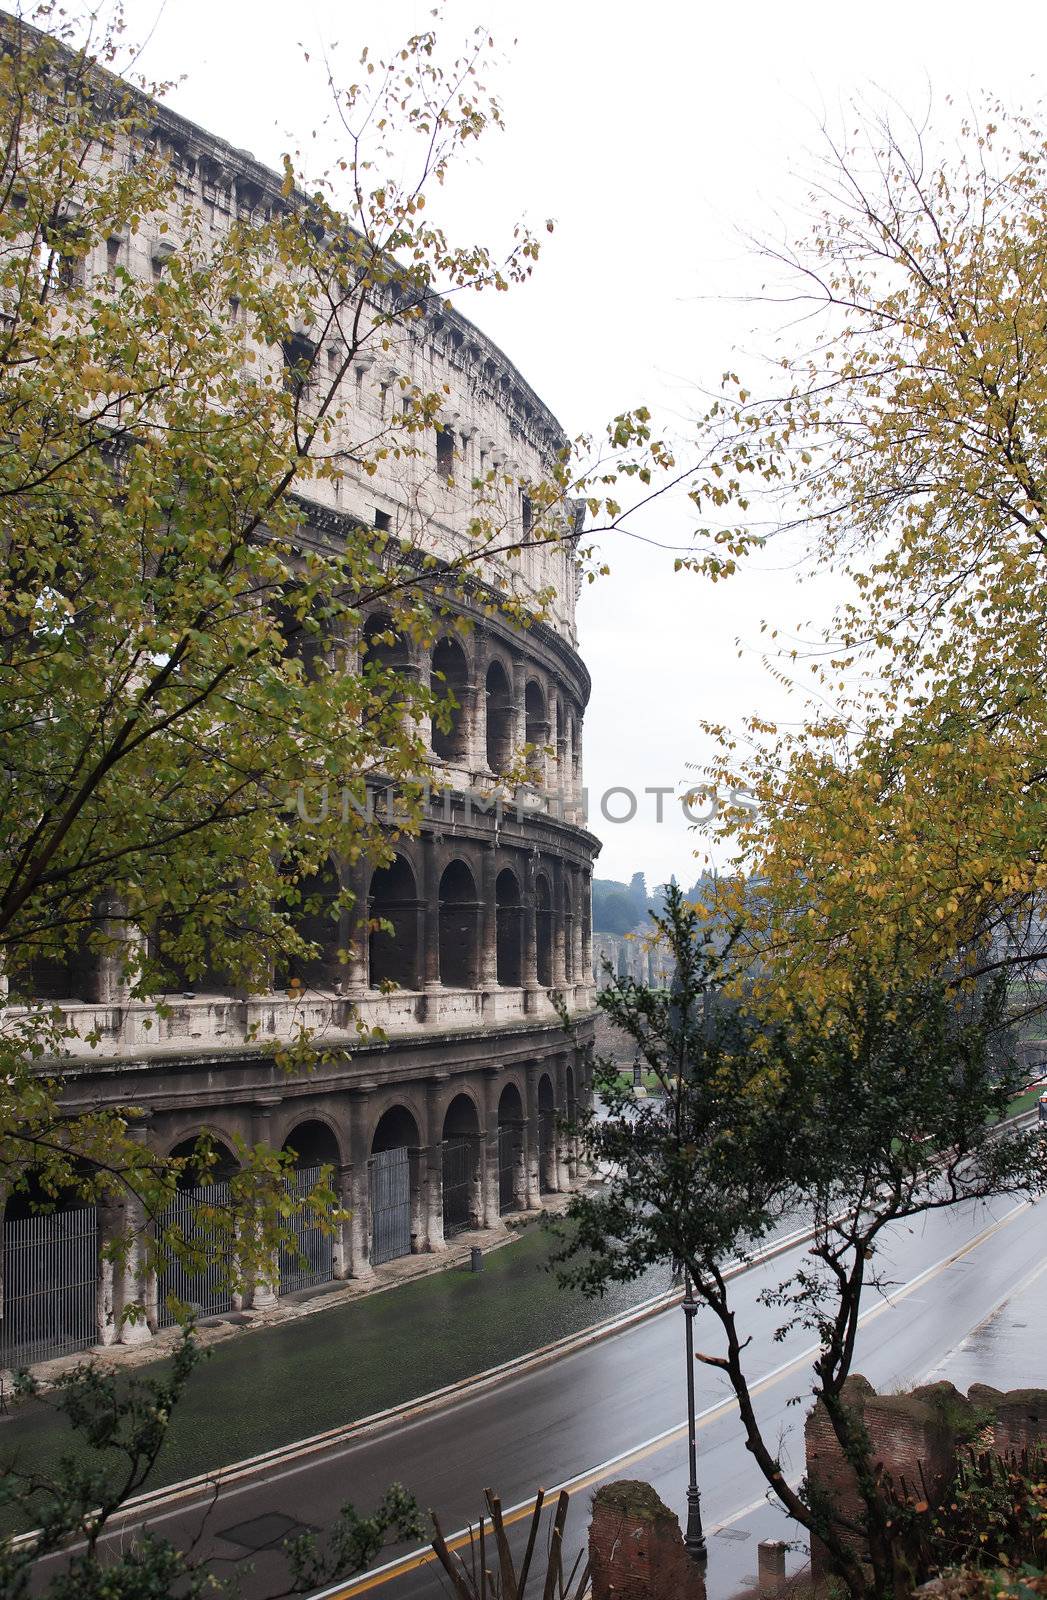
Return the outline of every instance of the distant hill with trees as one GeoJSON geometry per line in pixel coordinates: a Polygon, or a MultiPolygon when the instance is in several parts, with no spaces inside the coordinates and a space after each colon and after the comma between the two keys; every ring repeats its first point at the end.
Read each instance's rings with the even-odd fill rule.
{"type": "MultiPolygon", "coordinates": [[[[644,871],[638,871],[626,882],[596,878],[593,882],[593,931],[614,935],[623,935],[645,924],[650,910],[661,914],[665,901],[665,884],[660,884],[648,891],[644,871]]],[[[709,880],[707,875],[703,875],[685,891],[685,898],[689,901],[700,897],[709,880]]],[[[675,885],[677,881],[674,874],[671,880],[675,885]]]]}

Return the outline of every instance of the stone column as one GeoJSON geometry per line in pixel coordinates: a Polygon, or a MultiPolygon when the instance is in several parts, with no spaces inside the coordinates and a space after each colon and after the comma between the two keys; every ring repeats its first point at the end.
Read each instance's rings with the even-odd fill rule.
{"type": "Polygon", "coordinates": [[[514,725],[514,754],[520,750],[526,741],[526,664],[523,660],[514,657],[512,664],[512,686],[514,725]]]}
{"type": "Polygon", "coordinates": [[[422,978],[422,987],[426,993],[426,1021],[435,1022],[439,1016],[439,992],[441,988],[439,880],[433,837],[429,835],[423,839],[423,899],[421,903],[422,912],[419,931],[422,978]]]}
{"type": "Polygon", "coordinates": [[[538,1062],[528,1062],[526,1066],[526,1121],[524,1131],[524,1167],[525,1187],[524,1198],[527,1209],[533,1210],[539,1209],[541,1204],[538,1093],[537,1087],[540,1068],[538,1062]]]}
{"type": "Polygon", "coordinates": [[[370,1153],[369,1132],[371,1095],[375,1085],[361,1085],[350,1090],[349,1142],[350,1162],[347,1175],[349,1205],[352,1213],[348,1221],[349,1247],[348,1269],[354,1278],[369,1277],[373,1272],[371,1261],[370,1173],[369,1166],[370,1153]]]}
{"type": "Polygon", "coordinates": [[[521,898],[522,934],[522,981],[525,1011],[532,1012],[537,1011],[541,992],[537,976],[537,939],[536,916],[535,875],[533,856],[526,857],[521,898]]]}
{"type": "Polygon", "coordinates": [[[462,716],[465,726],[466,738],[465,764],[471,773],[487,771],[486,748],[486,701],[480,685],[472,681],[461,687],[462,716]]]}
{"type": "Polygon", "coordinates": [[[480,929],[480,942],[478,984],[482,990],[491,990],[497,986],[497,939],[496,862],[494,846],[490,843],[483,843],[481,848],[480,929]]]}
{"type": "Polygon", "coordinates": [[[484,1127],[481,1134],[481,1190],[482,1194],[481,1225],[487,1229],[500,1226],[499,1169],[499,1145],[498,1108],[500,1068],[495,1064],[484,1069],[483,1102],[484,1127]]]}
{"type": "Polygon", "coordinates": [[[93,993],[91,997],[96,1003],[107,1005],[120,1004],[128,998],[129,988],[125,974],[126,952],[132,944],[132,931],[127,927],[123,902],[114,893],[103,897],[98,907],[101,923],[101,929],[106,941],[105,947],[98,953],[95,963],[93,993]]]}
{"type": "Polygon", "coordinates": [[[573,962],[573,985],[588,985],[592,976],[586,971],[583,938],[584,915],[583,910],[584,897],[587,890],[587,882],[586,875],[577,869],[571,869],[571,887],[573,916],[571,929],[573,962]]]}
{"type": "Polygon", "coordinates": [[[552,862],[552,987],[562,993],[566,990],[566,925],[564,913],[564,882],[565,870],[563,860],[555,855],[552,862]]]}
{"type": "MultiPolygon", "coordinates": [[[[279,1266],[278,1253],[274,1251],[250,1288],[246,1290],[254,1310],[264,1310],[276,1304],[279,1297],[279,1266]]],[[[252,1106],[252,1144],[272,1147],[271,1130],[271,1115],[273,1108],[281,1103],[281,1095],[259,1097],[252,1106]]]]}
{"type": "MultiPolygon", "coordinates": [[[[147,1220],[143,1203],[136,1193],[125,1187],[98,1205],[99,1246],[119,1244],[119,1252],[115,1260],[102,1253],[99,1264],[98,1309],[99,1342],[104,1345],[119,1344],[133,1346],[147,1341],[153,1336],[148,1317],[151,1306],[155,1322],[155,1285],[147,1268],[147,1220]],[[133,1321],[124,1315],[132,1305],[141,1306],[141,1314],[133,1321]]],[[[143,1148],[147,1142],[147,1129],[141,1121],[127,1128],[127,1137],[143,1148]]]]}
{"type": "Polygon", "coordinates": [[[335,1192],[337,1206],[350,1214],[336,1222],[332,1241],[333,1275],[337,1280],[351,1277],[353,1257],[352,1215],[354,1199],[353,1188],[353,1166],[351,1162],[337,1164],[332,1173],[331,1186],[335,1192]]]}
{"type": "Polygon", "coordinates": [[[446,1247],[443,1229],[443,1185],[442,1178],[443,1134],[440,1102],[444,1079],[426,1083],[426,1118],[425,1145],[422,1152],[424,1171],[419,1171],[419,1189],[423,1204],[424,1215],[419,1248],[436,1252],[446,1247]]]}
{"type": "Polygon", "coordinates": [[[368,936],[366,925],[368,919],[367,888],[371,864],[361,856],[355,861],[346,865],[343,871],[343,881],[354,893],[354,904],[349,914],[348,964],[346,974],[347,997],[353,1002],[362,999],[366,991],[368,978],[368,936]]]}
{"type": "Polygon", "coordinates": [[[561,1125],[567,1114],[566,1075],[567,1057],[561,1056],[557,1058],[554,1077],[556,1100],[556,1116],[554,1124],[554,1166],[556,1187],[559,1192],[567,1192],[571,1190],[570,1153],[569,1140],[561,1125]]]}
{"type": "MultiPolygon", "coordinates": [[[[425,650],[411,666],[409,675],[416,680],[420,688],[431,689],[431,655],[425,650]]],[[[414,718],[419,736],[425,747],[432,750],[432,717],[429,711],[418,711],[414,718]]]]}

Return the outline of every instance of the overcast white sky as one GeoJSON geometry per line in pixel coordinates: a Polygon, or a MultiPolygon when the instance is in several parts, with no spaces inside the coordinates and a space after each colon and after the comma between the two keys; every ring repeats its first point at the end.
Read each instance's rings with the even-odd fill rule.
{"type": "MultiPolygon", "coordinates": [[[[667,0],[528,0],[524,3],[447,0],[439,28],[451,48],[478,22],[492,29],[504,59],[489,81],[503,100],[509,130],[487,138],[448,196],[448,218],[459,238],[505,239],[517,214],[558,223],[531,283],[513,293],[463,301],[460,307],[499,342],[573,435],[641,402],[678,419],[697,407],[696,386],[712,387],[754,347],[754,311],[734,298],[762,278],[742,234],[776,235],[804,195],[801,180],[823,119],[836,120],[851,93],[877,86],[917,113],[934,99],[991,88],[1012,105],[1032,106],[1042,90],[1033,70],[1047,52],[1047,7],[1022,0],[1001,10],[954,0],[885,0],[865,7],[758,0],[734,7],[667,0]]],[[[698,718],[735,722],[748,713],[797,718],[801,709],[766,674],[756,645],[761,617],[790,628],[812,611],[785,550],[768,553],[758,569],[717,587],[672,571],[671,556],[617,538],[605,548],[613,573],[585,594],[580,620],[582,651],[594,680],[584,739],[592,827],[604,840],[598,876],[693,879],[702,843],[670,803],[659,826],[647,786],[688,785],[688,764],[702,758],[698,718]],[[639,794],[638,813],[630,823],[610,823],[600,814],[599,797],[617,785],[639,794]]],[[[178,110],[270,164],[314,126],[323,109],[316,76],[300,63],[299,42],[313,52],[335,40],[346,77],[365,43],[379,52],[430,21],[430,6],[406,0],[364,5],[357,0],[125,0],[131,39],[150,39],[139,65],[152,78],[185,78],[168,98],[178,110]]],[[[687,537],[686,508],[663,506],[637,527],[671,543],[687,537]]],[[[620,815],[628,802],[617,794],[608,807],[620,815]]]]}

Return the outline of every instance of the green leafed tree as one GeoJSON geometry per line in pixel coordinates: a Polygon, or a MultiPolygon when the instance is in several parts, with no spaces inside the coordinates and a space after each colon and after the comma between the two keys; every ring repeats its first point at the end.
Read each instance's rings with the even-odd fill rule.
{"type": "MultiPolygon", "coordinates": [[[[489,41],[482,31],[457,60],[443,60],[432,32],[413,36],[388,64],[364,55],[356,83],[325,85],[342,153],[330,172],[315,176],[289,155],[275,185],[261,173],[220,216],[186,195],[178,123],[119,76],[119,29],[101,36],[43,5],[40,30],[9,17],[0,26],[0,806],[0,1174],[9,1190],[32,1182],[35,1205],[74,1191],[94,1198],[131,1184],[156,1212],[178,1175],[135,1138],[133,1110],[72,1119],[60,1115],[61,1080],[43,1064],[96,1041],[38,998],[53,975],[106,961],[137,999],[195,987],[206,972],[249,992],[316,951],[315,929],[351,907],[348,889],[323,879],[332,852],[344,864],[390,853],[391,831],[366,820],[365,787],[373,777],[398,788],[400,827],[414,827],[429,759],[419,719],[448,724],[454,701],[439,680],[424,686],[402,669],[402,640],[427,645],[456,623],[455,601],[465,590],[526,626],[549,596],[520,601],[492,553],[519,554],[519,482],[496,470],[476,482],[473,520],[442,558],[432,551],[424,518],[385,529],[348,521],[336,537],[311,532],[305,502],[344,478],[410,477],[416,454],[431,455],[445,396],[395,378],[381,424],[354,408],[354,373],[405,340],[450,297],[515,283],[531,272],[539,241],[521,226],[505,252],[450,241],[430,207],[458,154],[502,120],[497,100],[481,82],[489,41]],[[127,243],[145,241],[152,270],[128,270],[127,243]],[[380,602],[381,626],[363,629],[380,602]]],[[[244,1269],[269,1258],[286,1204],[280,1157],[256,1151],[239,1180],[262,1225],[240,1232],[244,1269]]],[[[578,539],[571,498],[587,490],[564,459],[528,489],[531,544],[578,539]]],[[[646,451],[645,419],[617,418],[613,438],[646,451]]],[[[307,1066],[315,1043],[303,1027],[286,1061],[307,1066]]]]}

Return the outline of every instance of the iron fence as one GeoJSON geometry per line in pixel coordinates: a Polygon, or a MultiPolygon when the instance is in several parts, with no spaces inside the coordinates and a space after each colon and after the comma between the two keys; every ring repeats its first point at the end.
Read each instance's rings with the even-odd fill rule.
{"type": "Polygon", "coordinates": [[[3,1224],[3,1318],[0,1327],[0,1351],[5,1366],[17,1367],[86,1348],[98,1342],[98,1232],[96,1207],[88,1207],[7,1220],[3,1224]]]}
{"type": "Polygon", "coordinates": [[[411,1202],[410,1153],[406,1146],[374,1153],[371,1158],[369,1179],[372,1228],[371,1261],[376,1265],[409,1254],[411,1250],[411,1202]]]}
{"type": "Polygon", "coordinates": [[[171,1252],[158,1273],[158,1322],[161,1327],[177,1321],[178,1306],[186,1306],[197,1316],[217,1315],[232,1308],[233,1296],[230,1278],[233,1262],[233,1245],[227,1222],[213,1214],[230,1206],[230,1189],[227,1181],[183,1189],[161,1215],[160,1224],[164,1229],[177,1226],[188,1245],[206,1258],[198,1262],[184,1262],[171,1252]]]}
{"type": "Polygon", "coordinates": [[[445,1238],[467,1230],[474,1225],[474,1197],[478,1164],[478,1143],[474,1138],[460,1137],[446,1140],[442,1147],[442,1173],[443,1225],[445,1238]]]}
{"type": "MultiPolygon", "coordinates": [[[[284,1294],[332,1281],[334,1275],[333,1260],[333,1234],[319,1225],[313,1212],[299,1210],[287,1223],[294,1237],[294,1247],[282,1247],[279,1256],[279,1290],[284,1294]]],[[[299,1168],[287,1184],[290,1193],[297,1199],[308,1194],[320,1180],[322,1167],[299,1168]]]]}

